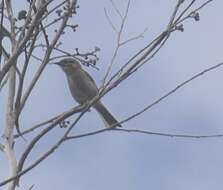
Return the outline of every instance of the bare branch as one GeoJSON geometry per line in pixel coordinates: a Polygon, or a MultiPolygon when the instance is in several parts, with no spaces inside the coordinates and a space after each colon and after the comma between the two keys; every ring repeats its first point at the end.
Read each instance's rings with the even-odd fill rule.
{"type": "Polygon", "coordinates": [[[3,153],[4,151],[5,146],[4,145],[0,143],[0,149],[3,153]]]}
{"type": "Polygon", "coordinates": [[[0,82],[0,93],[2,91],[3,87],[7,84],[9,76],[10,75],[6,75],[6,76],[2,82],[1,84],[0,82]]]}
{"type": "Polygon", "coordinates": [[[208,0],[205,2],[197,8],[192,11],[187,15],[183,17],[183,15],[179,16],[177,20],[176,18],[175,24],[177,24],[181,23],[187,19],[192,17],[191,16],[192,14],[197,12],[213,1],[214,0],[208,0]]]}
{"type": "MultiPolygon", "coordinates": [[[[121,25],[117,33],[117,44],[113,55],[110,63],[104,77],[102,81],[102,88],[105,85],[107,78],[110,73],[116,58],[120,47],[124,44],[122,43],[121,42],[121,37],[124,27],[128,13],[130,5],[130,0],[128,0],[128,2],[125,13],[124,17],[121,16],[121,13],[120,16],[122,20],[121,25]]],[[[112,0],[111,1],[113,5],[113,6],[118,14],[120,13],[116,6],[112,0]]]]}
{"type": "MultiPolygon", "coordinates": [[[[122,15],[119,9],[113,0],[110,0],[113,8],[121,20],[120,26],[116,28],[109,16],[107,10],[104,9],[106,18],[114,31],[116,32],[117,42],[111,61],[107,69],[99,95],[85,105],[76,107],[63,113],[51,118],[46,121],[41,123],[21,132],[18,130],[16,135],[13,135],[13,128],[19,125],[19,116],[23,109],[32,91],[46,66],[50,61],[67,56],[72,56],[77,58],[88,66],[95,64],[97,59],[96,50],[91,52],[83,53],[79,53],[78,48],[71,53],[66,51],[60,47],[58,41],[61,35],[65,32],[65,28],[69,28],[76,25],[70,25],[68,21],[71,16],[75,13],[77,0],[66,0],[59,3],[46,13],[44,11],[47,5],[54,0],[49,0],[34,11],[35,5],[35,0],[32,0],[31,4],[23,27],[14,29],[15,26],[12,9],[7,9],[9,21],[12,27],[10,33],[7,34],[7,30],[3,26],[3,21],[1,21],[1,32],[5,33],[3,37],[10,37],[10,40],[16,42],[13,50],[10,54],[5,51],[4,47],[1,48],[1,51],[6,54],[7,61],[0,70],[0,92],[4,81],[9,76],[8,84],[14,86],[12,78],[15,74],[17,58],[24,53],[25,57],[24,65],[22,65],[21,72],[18,69],[19,83],[17,87],[17,97],[10,101],[8,110],[11,114],[12,123],[10,123],[11,128],[6,130],[12,130],[7,133],[10,138],[6,144],[0,144],[0,150],[9,155],[9,157],[13,158],[14,139],[32,132],[38,129],[41,129],[37,135],[32,139],[25,148],[19,161],[18,168],[16,168],[16,159],[12,160],[14,168],[14,172],[7,180],[0,182],[0,187],[8,183],[15,185],[19,180],[20,177],[31,170],[54,153],[55,150],[66,141],[94,135],[108,131],[126,132],[139,133],[149,135],[155,135],[168,137],[191,138],[207,138],[222,137],[223,134],[205,135],[196,135],[174,134],[135,129],[118,129],[114,128],[104,129],[77,135],[70,135],[74,128],[82,117],[91,107],[94,103],[120,84],[154,57],[166,43],[172,33],[178,30],[184,31],[179,24],[185,20],[193,17],[192,13],[194,13],[202,8],[213,0],[208,0],[199,7],[187,14],[196,0],[191,0],[190,4],[184,9],[180,11],[181,4],[185,1],[178,0],[173,10],[167,26],[158,36],[134,55],[113,75],[108,79],[112,69],[113,65],[121,47],[132,41],[143,37],[144,32],[136,36],[123,41],[122,39],[123,33],[130,7],[130,0],[128,0],[124,14],[122,15]],[[26,167],[25,163],[31,152],[40,140],[47,134],[53,130],[63,121],[75,113],[80,113],[71,125],[64,129],[63,133],[51,147],[44,152],[32,163],[26,167]],[[28,86],[27,90],[24,93],[23,85],[26,72],[30,61],[32,57],[42,62],[28,86]],[[45,29],[49,27],[53,30],[55,26],[55,36],[49,39],[45,29]],[[58,18],[50,20],[46,25],[41,24],[47,20],[48,16],[55,12],[58,14],[58,18]],[[37,56],[36,51],[38,47],[44,47],[44,57],[37,56]],[[62,14],[55,10],[63,6],[62,14]],[[14,68],[14,75],[7,75],[11,72],[14,68]],[[60,23],[59,27],[53,24],[60,23]],[[54,49],[56,54],[52,56],[54,49]],[[62,6],[66,3],[70,5],[62,6]],[[90,60],[95,58],[95,61],[90,60]],[[18,39],[17,43],[15,39],[18,39]]],[[[203,75],[223,65],[223,63],[219,63],[193,76],[180,84],[168,92],[158,99],[114,126],[131,120],[158,104],[184,86],[203,75]]],[[[13,93],[12,87],[9,98],[13,93]]]]}
{"type": "Polygon", "coordinates": [[[63,18],[62,22],[55,36],[45,54],[45,56],[43,62],[36,73],[27,90],[21,100],[21,110],[24,106],[26,101],[35,85],[43,71],[45,67],[49,61],[49,59],[53,49],[57,42],[63,32],[64,28],[65,28],[70,15],[72,10],[76,6],[77,0],[73,0],[70,6],[71,6],[66,14],[67,16],[63,18]]]}
{"type": "Polygon", "coordinates": [[[120,46],[126,45],[128,43],[132,41],[136,40],[140,38],[144,38],[144,35],[147,30],[147,27],[143,32],[136,36],[128,39],[120,43],[120,46]]]}
{"type": "MultiPolygon", "coordinates": [[[[15,176],[17,172],[17,163],[15,151],[13,146],[14,140],[13,133],[15,121],[14,106],[15,95],[16,85],[16,67],[11,67],[8,73],[8,95],[7,104],[6,109],[7,107],[5,118],[6,118],[3,138],[4,138],[5,142],[4,147],[4,151],[8,160],[9,174],[10,177],[15,176]]],[[[15,21],[12,9],[12,5],[10,0],[9,1],[5,1],[6,8],[9,19],[10,29],[11,41],[12,51],[14,50],[16,46],[15,25],[15,21]]],[[[10,182],[8,186],[8,190],[14,190],[15,186],[13,182],[10,182]]],[[[16,66],[16,60],[14,60],[14,66],[16,66]]],[[[2,68],[4,69],[5,64],[2,68]]]]}
{"type": "Polygon", "coordinates": [[[25,75],[28,67],[28,64],[30,60],[32,53],[34,49],[34,47],[38,33],[38,30],[36,30],[28,53],[26,47],[25,48],[25,61],[22,72],[19,78],[19,84],[17,92],[17,94],[15,102],[15,109],[16,117],[15,121],[17,133],[20,134],[21,137],[23,137],[20,131],[19,124],[19,117],[21,110],[21,106],[20,108],[21,102],[22,92],[23,88],[25,75]]]}
{"type": "Polygon", "coordinates": [[[27,42],[30,38],[31,34],[32,36],[33,31],[36,27],[38,25],[39,19],[44,13],[44,10],[40,9],[38,9],[37,13],[36,13],[34,18],[30,24],[30,26],[26,33],[19,44],[17,44],[17,46],[12,53],[11,57],[9,59],[6,64],[5,64],[0,72],[0,83],[4,77],[9,70],[10,68],[14,63],[17,58],[22,51],[27,42]]]}
{"type": "Polygon", "coordinates": [[[197,0],[192,0],[190,4],[184,9],[178,17],[175,22],[176,23],[184,16],[182,15],[186,15],[185,14],[191,7],[195,2],[197,0]]]}
{"type": "MultiPolygon", "coordinates": [[[[172,15],[168,24],[167,28],[170,29],[171,29],[174,21],[177,13],[180,7],[184,1],[182,0],[178,0],[178,3],[177,3],[172,15]]],[[[183,11],[183,12],[182,14],[183,16],[186,11],[185,12],[183,11]]],[[[194,0],[193,0],[191,1],[196,1],[194,0]]]]}
{"type": "Polygon", "coordinates": [[[2,1],[1,6],[2,6],[1,9],[1,13],[0,28],[0,71],[1,69],[2,55],[2,42],[4,35],[1,33],[3,33],[2,29],[3,29],[4,13],[4,9],[5,5],[4,6],[4,1],[2,1]]]}
{"type": "MultiPolygon", "coordinates": [[[[85,108],[83,107],[73,107],[75,108],[71,108],[71,109],[51,118],[32,127],[20,133],[23,135],[25,135],[36,130],[36,129],[40,129],[39,128],[44,126],[50,123],[56,122],[57,121],[57,123],[55,124],[57,124],[62,120],[64,120],[76,113],[80,112],[80,111],[85,108]]],[[[13,138],[16,138],[21,137],[19,136],[21,135],[17,134],[13,136],[15,137],[13,138]]]]}
{"type": "Polygon", "coordinates": [[[216,138],[223,137],[223,134],[204,135],[194,135],[178,134],[170,133],[154,132],[145,130],[133,129],[115,128],[110,129],[108,128],[104,128],[106,129],[102,129],[91,132],[81,134],[77,135],[68,136],[66,139],[67,140],[72,140],[81,138],[95,135],[100,134],[106,132],[115,131],[119,132],[136,133],[144,134],[149,135],[153,135],[165,137],[178,138],[189,138],[189,139],[193,138],[197,139],[206,138],[216,138]]]}
{"type": "Polygon", "coordinates": [[[143,113],[156,105],[171,95],[173,95],[176,91],[180,89],[189,83],[198,78],[209,72],[214,70],[222,66],[223,66],[223,62],[220,63],[215,65],[200,72],[190,78],[178,85],[173,89],[155,101],[144,108],[138,112],[127,118],[120,122],[120,124],[124,123],[142,114],[143,113]]]}
{"type": "MultiPolygon", "coordinates": [[[[154,56],[160,49],[165,43],[169,37],[171,33],[177,30],[176,24],[179,24],[174,22],[176,15],[182,2],[183,1],[179,0],[173,12],[166,30],[160,34],[151,42],[149,44],[139,51],[122,66],[107,82],[104,86],[104,87],[108,87],[110,85],[112,86],[108,88],[113,88],[118,85],[122,81],[129,77],[130,75],[136,71],[149,60],[154,57],[154,56]]],[[[189,18],[188,15],[192,14],[191,13],[186,16],[189,18]]],[[[203,5],[199,7],[204,7],[203,5]]],[[[207,4],[208,3],[204,4],[207,5],[207,4]]]]}

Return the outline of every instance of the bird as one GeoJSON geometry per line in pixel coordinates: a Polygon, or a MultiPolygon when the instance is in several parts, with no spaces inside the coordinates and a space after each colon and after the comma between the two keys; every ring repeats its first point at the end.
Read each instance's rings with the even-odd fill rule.
{"type": "MultiPolygon", "coordinates": [[[[79,60],[75,58],[71,57],[73,58],[68,57],[56,62],[53,63],[60,66],[60,67],[64,72],[66,76],[69,88],[72,96],[76,102],[77,102],[82,105],[90,101],[95,97],[99,95],[99,90],[94,80],[90,75],[90,74],[83,69],[79,60]]],[[[104,122],[106,127],[108,128],[117,127],[115,126],[122,127],[119,123],[102,102],[101,100],[97,100],[92,106],[99,114],[104,122]]]]}

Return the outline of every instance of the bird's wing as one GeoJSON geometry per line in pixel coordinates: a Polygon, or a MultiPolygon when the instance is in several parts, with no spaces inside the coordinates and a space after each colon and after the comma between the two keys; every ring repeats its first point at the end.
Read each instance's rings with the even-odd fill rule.
{"type": "Polygon", "coordinates": [[[83,99],[88,100],[92,99],[94,97],[98,94],[98,89],[96,84],[92,77],[85,71],[82,69],[76,73],[74,81],[77,88],[77,91],[81,94],[82,94],[83,99]]]}
{"type": "Polygon", "coordinates": [[[87,78],[96,85],[95,81],[94,80],[90,75],[89,73],[82,69],[83,73],[87,76],[85,77],[89,77],[87,78]]]}

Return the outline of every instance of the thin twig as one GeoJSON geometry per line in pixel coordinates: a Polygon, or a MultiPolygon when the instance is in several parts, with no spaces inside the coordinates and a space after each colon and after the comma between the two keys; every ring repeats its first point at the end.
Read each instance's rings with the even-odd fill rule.
{"type": "Polygon", "coordinates": [[[180,89],[192,81],[202,76],[207,73],[216,69],[222,66],[223,66],[223,62],[222,62],[204,70],[195,75],[178,85],[173,89],[168,92],[152,103],[145,107],[141,110],[127,118],[121,121],[120,124],[124,123],[140,115],[146,111],[150,109],[165,99],[171,95],[173,95],[176,91],[180,89]]]}
{"type": "Polygon", "coordinates": [[[19,173],[22,169],[26,159],[33,148],[40,139],[49,132],[53,129],[61,122],[72,115],[76,113],[82,112],[81,111],[85,108],[82,106],[78,106],[69,112],[65,113],[65,114],[60,116],[54,120],[53,121],[50,125],[43,129],[38,135],[34,137],[27,147],[24,152],[23,152],[18,164],[18,171],[19,173]]]}
{"type": "Polygon", "coordinates": [[[104,8],[104,12],[108,22],[113,30],[114,30],[117,35],[118,31],[111,20],[107,12],[106,8],[104,8]]]}
{"type": "MultiPolygon", "coordinates": [[[[52,123],[59,119],[60,118],[62,118],[64,120],[66,119],[75,113],[77,113],[77,107],[73,107],[75,108],[72,108],[69,110],[55,116],[49,119],[34,126],[26,130],[21,132],[22,135],[25,135],[36,130],[36,129],[40,129],[39,128],[44,126],[50,123],[52,123]]],[[[13,138],[18,138],[19,136],[19,134],[17,134],[13,136],[15,137],[13,138]]]]}
{"type": "Polygon", "coordinates": [[[180,18],[179,16],[179,20],[178,18],[175,22],[176,25],[181,23],[187,19],[191,17],[191,14],[197,12],[204,7],[213,1],[214,0],[209,0],[207,1],[202,4],[197,8],[190,12],[189,14],[184,17],[183,18],[183,14],[180,18]]]}
{"type": "Polygon", "coordinates": [[[120,43],[120,46],[126,45],[128,43],[132,41],[134,41],[141,38],[144,38],[144,35],[147,30],[147,27],[143,32],[138,35],[134,37],[132,37],[120,43]]]}
{"type": "Polygon", "coordinates": [[[180,134],[170,133],[156,132],[145,130],[133,129],[115,128],[109,129],[111,128],[104,128],[106,129],[102,129],[91,132],[81,134],[77,135],[68,136],[65,140],[72,140],[81,138],[95,135],[100,134],[106,132],[115,131],[119,132],[136,133],[144,134],[149,135],[153,135],[165,137],[178,138],[189,138],[189,139],[193,138],[197,139],[206,138],[214,138],[223,137],[223,134],[204,135],[192,135],[180,134]]]}
{"type": "Polygon", "coordinates": [[[7,83],[9,76],[10,75],[6,75],[6,76],[2,82],[1,84],[0,82],[0,92],[1,92],[3,88],[7,83]]]}
{"type": "Polygon", "coordinates": [[[113,0],[110,0],[111,3],[114,9],[117,13],[119,16],[122,21],[123,19],[123,17],[121,13],[117,7],[113,0]]]}
{"type": "Polygon", "coordinates": [[[185,14],[191,7],[195,2],[197,0],[192,0],[190,4],[185,8],[174,22],[176,23],[181,19],[184,14],[185,16],[185,14]]]}
{"type": "Polygon", "coordinates": [[[20,131],[19,122],[19,117],[21,112],[21,108],[20,107],[22,94],[24,82],[25,76],[28,66],[28,64],[30,60],[33,50],[34,52],[34,47],[38,33],[39,31],[37,30],[34,35],[29,51],[28,53],[26,48],[26,46],[24,51],[25,53],[25,62],[23,67],[22,72],[19,78],[19,84],[17,92],[17,95],[15,101],[15,109],[16,117],[15,121],[17,133],[25,140],[22,135],[20,131]]]}
{"type": "MultiPolygon", "coordinates": [[[[130,5],[130,0],[128,0],[128,2],[125,13],[124,17],[121,16],[121,22],[122,20],[121,25],[117,33],[117,42],[115,50],[110,63],[104,77],[102,81],[102,88],[105,85],[107,78],[110,73],[113,66],[118,53],[119,49],[120,48],[122,44],[121,41],[121,37],[124,27],[128,13],[130,5]]],[[[117,13],[119,13],[119,12],[113,1],[111,0],[112,4],[113,2],[113,7],[114,7],[117,13]]]]}
{"type": "MultiPolygon", "coordinates": [[[[147,56],[148,55],[156,49],[158,50],[156,46],[159,45],[160,42],[161,44],[163,39],[167,39],[166,36],[168,36],[168,39],[171,32],[175,31],[175,27],[177,23],[174,22],[174,19],[179,8],[180,2],[183,2],[179,0],[170,19],[169,23],[166,30],[157,36],[155,39],[142,49],[140,50],[123,65],[107,82],[104,86],[105,87],[109,87],[107,86],[111,85],[112,81],[114,81],[113,84],[114,84],[116,80],[117,84],[119,79],[120,81],[120,77],[125,78],[128,74],[126,73],[130,71],[127,70],[126,72],[125,69],[131,64],[129,63],[133,62],[136,58],[141,56],[141,61],[144,60],[143,64],[152,58],[156,52],[152,53],[154,54],[148,58],[146,58],[147,56]],[[173,23],[172,25],[170,24],[173,23]]],[[[139,65],[142,63],[138,60],[133,63],[131,67],[132,71],[134,72],[138,69],[138,65],[139,65]]],[[[199,10],[212,1],[213,0],[209,0],[196,9],[195,10],[199,10]]],[[[191,13],[186,16],[188,18],[191,13]]],[[[161,47],[165,44],[163,42],[163,45],[159,47],[161,47]]],[[[192,11],[193,13],[194,11],[194,10],[192,11]]]]}
{"type": "Polygon", "coordinates": [[[173,12],[169,20],[169,22],[167,28],[170,30],[172,27],[174,20],[179,9],[182,4],[183,1],[182,0],[178,0],[178,2],[175,7],[173,12]]]}
{"type": "Polygon", "coordinates": [[[0,28],[0,71],[1,69],[2,55],[2,41],[4,36],[3,33],[3,28],[4,14],[4,10],[5,4],[4,6],[4,1],[2,1],[1,4],[2,8],[1,6],[1,13],[0,28]]]}

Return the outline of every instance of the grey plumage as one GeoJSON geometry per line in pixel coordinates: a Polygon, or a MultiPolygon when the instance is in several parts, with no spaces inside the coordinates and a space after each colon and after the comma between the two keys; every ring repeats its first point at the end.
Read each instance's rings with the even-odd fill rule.
{"type": "MultiPolygon", "coordinates": [[[[71,93],[73,97],[79,104],[83,104],[91,100],[96,96],[98,95],[99,91],[95,82],[91,76],[84,70],[82,69],[80,64],[78,60],[71,58],[67,58],[55,63],[56,64],[60,66],[66,75],[70,90],[71,93]]],[[[96,101],[93,106],[97,111],[100,115],[106,126],[107,127],[109,127],[113,126],[119,122],[114,118],[114,117],[107,109],[100,100],[96,101]]],[[[117,126],[121,127],[120,123],[117,126]]]]}

